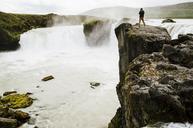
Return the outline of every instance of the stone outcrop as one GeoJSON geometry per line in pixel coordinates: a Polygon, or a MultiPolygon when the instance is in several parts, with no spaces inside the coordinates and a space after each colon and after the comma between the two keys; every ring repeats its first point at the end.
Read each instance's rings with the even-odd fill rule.
{"type": "Polygon", "coordinates": [[[179,35],[179,39],[178,40],[174,40],[173,42],[173,46],[171,45],[165,45],[163,49],[163,55],[168,58],[171,63],[181,64],[179,65],[184,66],[188,68],[193,68],[193,36],[192,34],[188,34],[186,35],[179,35]]]}
{"type": "Polygon", "coordinates": [[[172,19],[166,19],[161,22],[163,23],[175,23],[177,22],[172,19]]]}
{"type": "Polygon", "coordinates": [[[111,23],[112,25],[111,21],[103,19],[104,20],[100,19],[102,20],[93,19],[93,20],[86,21],[83,25],[84,29],[83,31],[87,42],[89,46],[95,46],[100,45],[104,42],[109,39],[111,30],[111,23]]]}
{"type": "Polygon", "coordinates": [[[193,78],[193,70],[191,66],[192,60],[192,50],[193,52],[192,43],[193,43],[191,35],[180,35],[178,40],[170,40],[170,37],[165,29],[157,27],[150,27],[138,28],[129,24],[121,24],[116,30],[116,34],[119,42],[120,62],[120,82],[117,87],[117,92],[121,106],[118,110],[115,116],[109,125],[109,128],[138,128],[142,127],[159,122],[193,122],[193,78]],[[176,50],[178,51],[176,56],[174,55],[176,50]],[[182,58],[178,54],[182,54],[182,58]],[[186,57],[186,63],[184,63],[185,59],[186,57]]]}
{"type": "Polygon", "coordinates": [[[127,23],[123,23],[115,29],[115,32],[118,40],[120,60],[119,62],[120,78],[123,79],[124,79],[124,75],[127,71],[128,64],[135,58],[139,55],[147,53],[158,52],[162,50],[163,44],[164,44],[169,42],[171,38],[168,33],[166,29],[159,27],[155,27],[149,26],[138,28],[138,26],[132,26],[131,24],[127,23]]]}
{"type": "Polygon", "coordinates": [[[32,98],[31,98],[26,94],[9,93],[9,95],[7,92],[7,95],[0,98],[0,127],[3,128],[16,128],[24,123],[26,123],[30,118],[29,114],[22,111],[16,109],[24,108],[28,107],[33,103],[32,98]]]}

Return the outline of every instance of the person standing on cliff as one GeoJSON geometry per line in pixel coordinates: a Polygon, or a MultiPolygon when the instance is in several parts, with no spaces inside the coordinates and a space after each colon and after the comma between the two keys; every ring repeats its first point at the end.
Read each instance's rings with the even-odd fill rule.
{"type": "Polygon", "coordinates": [[[139,12],[139,28],[142,20],[143,23],[145,27],[144,14],[145,16],[145,12],[142,7],[139,12]]]}

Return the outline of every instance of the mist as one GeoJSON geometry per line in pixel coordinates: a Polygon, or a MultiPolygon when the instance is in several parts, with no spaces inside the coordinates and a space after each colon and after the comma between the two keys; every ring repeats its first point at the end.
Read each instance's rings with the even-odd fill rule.
{"type": "Polygon", "coordinates": [[[63,15],[70,14],[77,14],[96,8],[106,7],[117,6],[124,6],[137,8],[144,7],[158,6],[175,4],[185,2],[193,2],[193,0],[164,0],[160,1],[154,0],[128,0],[113,0],[115,1],[107,0],[85,0],[83,1],[71,0],[27,0],[29,1],[23,0],[1,0],[0,9],[0,11],[8,12],[21,13],[30,13],[41,14],[50,13],[65,14],[63,15]]]}

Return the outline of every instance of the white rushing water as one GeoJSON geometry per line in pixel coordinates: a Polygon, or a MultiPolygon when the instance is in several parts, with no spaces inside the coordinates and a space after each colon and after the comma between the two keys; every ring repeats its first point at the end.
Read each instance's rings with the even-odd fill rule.
{"type": "MultiPolygon", "coordinates": [[[[36,118],[36,125],[40,128],[106,128],[108,124],[116,112],[119,105],[118,99],[116,93],[116,86],[119,80],[118,67],[118,46],[113,29],[112,32],[110,42],[105,42],[99,46],[91,47],[88,46],[85,40],[82,26],[61,26],[49,28],[32,30],[22,35],[20,43],[21,47],[17,52],[0,53],[0,61],[0,72],[0,92],[1,94],[6,91],[15,90],[19,92],[33,92],[33,98],[37,98],[37,99],[32,106],[23,110],[30,113],[34,117],[36,118]],[[56,79],[46,82],[41,82],[41,78],[52,74],[56,79]],[[94,89],[90,87],[90,82],[98,82],[102,84],[94,89]],[[35,117],[36,113],[39,116],[35,117]]],[[[31,126],[26,124],[22,128],[28,128],[31,126]]]]}
{"type": "MultiPolygon", "coordinates": [[[[22,93],[27,92],[33,92],[32,97],[37,99],[32,106],[23,110],[30,113],[32,117],[36,118],[36,123],[34,124],[40,128],[107,128],[108,124],[116,112],[119,104],[116,92],[116,86],[119,80],[118,67],[118,45],[113,28],[111,34],[110,41],[104,42],[100,46],[89,47],[85,39],[82,26],[59,26],[48,28],[31,30],[23,34],[20,41],[21,47],[19,50],[14,52],[0,53],[0,70],[0,93],[7,91],[15,90],[22,93]],[[53,75],[56,79],[46,82],[42,82],[41,79],[48,75],[53,75]],[[98,82],[102,85],[94,89],[90,88],[90,82],[98,82]]],[[[186,24],[192,22],[192,20],[180,20],[181,23],[171,24],[163,24],[161,25],[160,20],[148,20],[148,24],[162,26],[166,27],[173,38],[176,38],[178,34],[193,33],[192,24],[186,24]]],[[[169,123],[171,124],[166,124],[162,127],[175,128],[180,128],[193,127],[189,124],[181,124],[169,123]]],[[[34,126],[25,124],[22,128],[29,128],[34,126]]]]}
{"type": "Polygon", "coordinates": [[[187,34],[191,33],[192,35],[193,31],[193,19],[173,19],[177,22],[175,23],[166,23],[162,24],[161,22],[163,21],[159,19],[155,20],[155,19],[153,20],[147,20],[147,24],[158,26],[165,27],[168,31],[172,38],[173,39],[177,39],[179,34],[187,34]]]}

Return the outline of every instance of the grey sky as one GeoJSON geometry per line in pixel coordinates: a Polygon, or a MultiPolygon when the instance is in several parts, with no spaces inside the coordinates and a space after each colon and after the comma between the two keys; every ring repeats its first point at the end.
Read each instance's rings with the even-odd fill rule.
{"type": "Polygon", "coordinates": [[[185,2],[193,2],[193,0],[1,0],[0,9],[0,11],[10,12],[27,13],[51,13],[51,12],[63,14],[77,14],[85,11],[90,9],[102,7],[113,6],[119,6],[138,7],[157,6],[164,5],[180,3],[185,2]]]}

